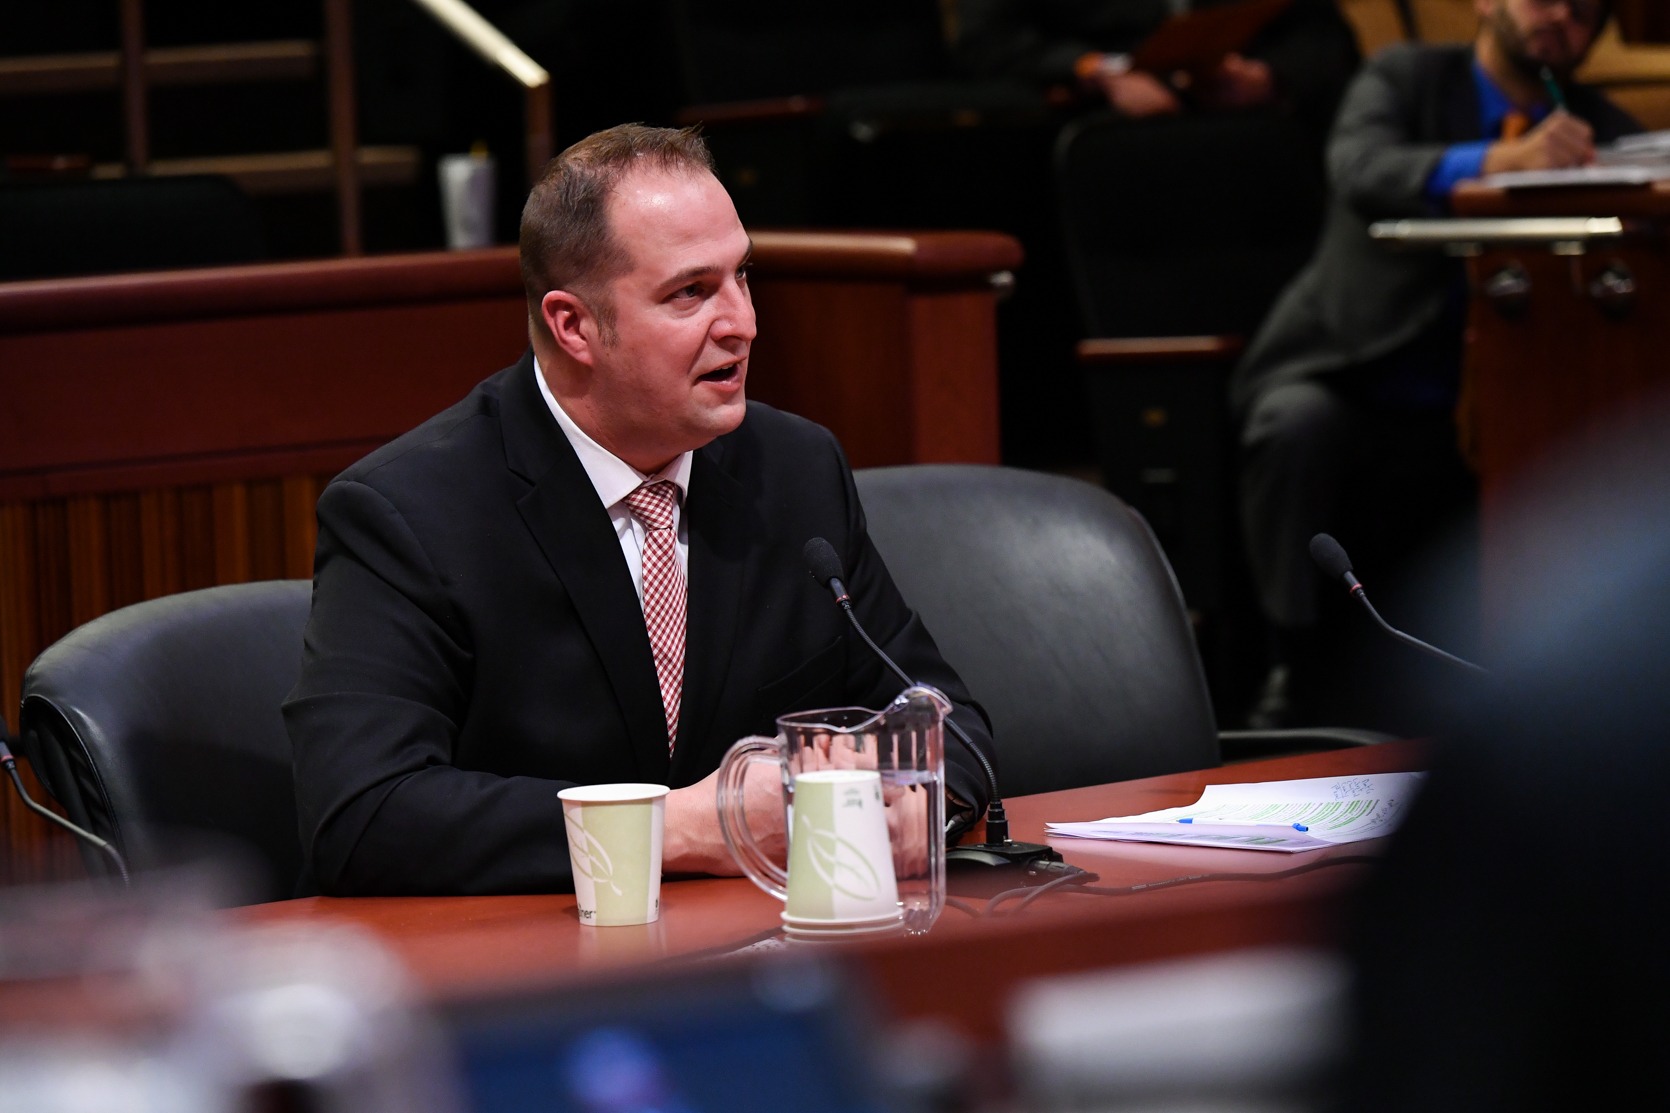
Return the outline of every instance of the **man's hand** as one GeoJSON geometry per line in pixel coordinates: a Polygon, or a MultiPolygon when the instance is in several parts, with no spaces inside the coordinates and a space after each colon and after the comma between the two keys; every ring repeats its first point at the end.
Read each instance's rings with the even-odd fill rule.
{"type": "MultiPolygon", "coordinates": [[[[717,771],[694,785],[670,791],[666,799],[665,828],[663,847],[663,873],[702,873],[720,876],[737,876],[741,874],[726,846],[717,820],[717,771]]],[[[752,761],[747,768],[744,786],[744,802],[749,829],[766,855],[782,861],[786,853],[783,799],[779,764],[752,761]]]]}
{"type": "Polygon", "coordinates": [[[1200,90],[1201,100],[1210,107],[1221,109],[1237,109],[1254,107],[1270,103],[1275,97],[1276,90],[1273,72],[1265,62],[1232,53],[1226,57],[1200,90]]]}
{"type": "Polygon", "coordinates": [[[1122,115],[1133,118],[1142,118],[1180,113],[1182,106],[1174,92],[1151,74],[1142,71],[1133,70],[1118,74],[1097,73],[1092,81],[1104,94],[1112,107],[1122,115]]]}
{"type": "Polygon", "coordinates": [[[1587,122],[1561,109],[1550,114],[1542,123],[1519,139],[1498,141],[1488,148],[1483,166],[1484,173],[1490,174],[1506,172],[1571,168],[1588,165],[1595,161],[1594,131],[1587,122]]]}

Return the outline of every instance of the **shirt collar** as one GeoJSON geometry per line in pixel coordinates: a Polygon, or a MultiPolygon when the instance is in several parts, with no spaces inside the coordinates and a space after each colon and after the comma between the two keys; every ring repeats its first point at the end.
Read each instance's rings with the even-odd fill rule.
{"type": "Polygon", "coordinates": [[[1479,119],[1482,137],[1491,138],[1500,136],[1506,116],[1515,111],[1524,111],[1534,125],[1550,114],[1550,107],[1546,104],[1534,106],[1528,110],[1520,110],[1487,73],[1475,57],[1472,68],[1479,104],[1479,119]]]}
{"type": "Polygon", "coordinates": [[[688,495],[688,486],[693,454],[689,450],[683,453],[653,477],[640,472],[601,446],[574,422],[558,403],[548,387],[537,357],[534,361],[534,370],[539,391],[577,455],[605,508],[610,508],[646,482],[665,480],[673,482],[679,488],[681,503],[688,495]]]}

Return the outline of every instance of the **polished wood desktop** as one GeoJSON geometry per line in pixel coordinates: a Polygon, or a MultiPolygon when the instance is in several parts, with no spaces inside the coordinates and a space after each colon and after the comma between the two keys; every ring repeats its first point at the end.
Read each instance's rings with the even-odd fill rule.
{"type": "MultiPolygon", "coordinates": [[[[1368,873],[1364,865],[1343,865],[1279,880],[1214,881],[1116,897],[1051,893],[1020,914],[977,917],[949,906],[931,932],[919,938],[897,937],[842,947],[897,1017],[937,1017],[984,1041],[999,1038],[1008,989],[1019,981],[1042,975],[1264,945],[1331,945],[1340,942],[1352,895],[1368,873]]],[[[761,939],[780,926],[781,905],[744,879],[691,879],[663,883],[661,920],[641,927],[591,928],[578,923],[573,895],[434,898],[308,898],[232,910],[225,917],[239,924],[352,924],[369,930],[393,947],[430,999],[448,1001],[530,990],[572,979],[616,976],[719,954],[761,939]]],[[[1011,799],[1007,803],[1015,839],[1044,841],[1046,821],[1095,819],[1193,803],[1205,785],[1424,769],[1426,746],[1417,742],[1395,742],[1011,799]]],[[[1327,857],[1380,853],[1384,839],[1298,855],[1059,839],[1051,841],[1070,863],[1099,874],[1101,886],[1126,886],[1203,873],[1272,874],[1327,857]]],[[[965,878],[953,878],[952,895],[975,909],[984,905],[965,878]]]]}
{"type": "MultiPolygon", "coordinates": [[[[197,587],[311,575],[317,495],[333,473],[462,398],[481,378],[517,360],[526,346],[526,308],[516,249],[314,261],[0,284],[0,707],[14,730],[23,673],[36,654],[76,626],[127,604],[197,587]]],[[[760,330],[750,369],[749,394],[826,424],[837,433],[856,467],[922,462],[999,462],[995,275],[1007,275],[1023,258],[1014,238],[991,232],[868,233],[755,231],[752,280],[760,330]]],[[[78,876],[83,872],[73,842],[22,808],[8,792],[0,793],[0,884],[78,876]]]]}
{"type": "Polygon", "coordinates": [[[1474,292],[1471,313],[1461,434],[1480,475],[1482,568],[1486,627],[1514,591],[1506,579],[1502,531],[1517,482],[1561,449],[1631,415],[1646,413],[1652,398],[1670,388],[1670,266],[1665,237],[1670,217],[1670,181],[1630,188],[1545,189],[1513,191],[1467,183],[1452,196],[1455,215],[1463,217],[1622,217],[1627,222],[1625,239],[1593,245],[1579,254],[1557,254],[1548,247],[1490,248],[1468,261],[1474,292]],[[1523,296],[1507,296],[1492,281],[1518,267],[1530,284],[1523,296]]]}

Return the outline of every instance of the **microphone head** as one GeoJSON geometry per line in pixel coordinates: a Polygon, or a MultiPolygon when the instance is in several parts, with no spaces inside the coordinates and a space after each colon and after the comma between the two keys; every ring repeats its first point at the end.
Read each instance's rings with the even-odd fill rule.
{"type": "Polygon", "coordinates": [[[833,580],[840,580],[844,573],[841,559],[830,543],[821,537],[812,537],[803,548],[803,555],[810,573],[819,583],[826,586],[833,580]]]}
{"type": "Polygon", "coordinates": [[[1340,579],[1353,572],[1352,562],[1340,544],[1330,534],[1320,533],[1312,538],[1309,545],[1310,554],[1321,570],[1332,579],[1340,579]]]}

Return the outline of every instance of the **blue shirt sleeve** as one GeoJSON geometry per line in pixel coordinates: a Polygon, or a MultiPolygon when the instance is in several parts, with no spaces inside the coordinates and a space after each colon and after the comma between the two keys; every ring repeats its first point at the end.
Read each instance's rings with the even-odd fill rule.
{"type": "Polygon", "coordinates": [[[1426,183],[1425,193],[1428,200],[1446,206],[1449,195],[1457,183],[1482,176],[1484,160],[1492,141],[1482,140],[1474,142],[1455,144],[1447,148],[1443,156],[1426,183]]]}

